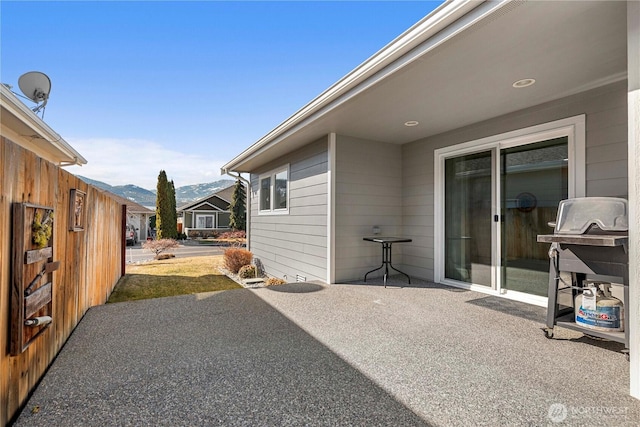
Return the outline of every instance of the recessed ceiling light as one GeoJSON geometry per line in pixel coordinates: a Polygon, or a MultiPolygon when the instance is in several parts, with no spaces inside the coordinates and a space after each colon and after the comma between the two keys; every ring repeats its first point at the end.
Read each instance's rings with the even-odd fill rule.
{"type": "Polygon", "coordinates": [[[404,125],[408,127],[413,127],[418,125],[419,123],[420,122],[413,120],[411,120],[404,123],[404,125]]]}
{"type": "Polygon", "coordinates": [[[527,87],[533,85],[536,81],[535,79],[531,78],[525,78],[514,82],[512,86],[515,88],[522,88],[527,87]]]}

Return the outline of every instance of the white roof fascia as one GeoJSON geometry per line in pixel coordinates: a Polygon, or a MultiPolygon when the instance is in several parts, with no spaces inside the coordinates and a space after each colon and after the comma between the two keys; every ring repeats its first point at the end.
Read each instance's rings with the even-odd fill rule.
{"type": "Polygon", "coordinates": [[[182,211],[187,210],[191,207],[199,203],[201,203],[211,198],[212,197],[216,197],[221,200],[225,202],[230,203],[230,201],[218,195],[220,192],[225,190],[230,187],[226,187],[214,193],[212,193],[199,199],[197,199],[193,201],[182,205],[183,206],[177,207],[177,211],[182,211]]]}
{"type": "Polygon", "coordinates": [[[474,0],[447,0],[440,6],[376,53],[274,129],[221,168],[221,173],[225,174],[296,132],[302,127],[325,114],[372,85],[400,69],[434,48],[497,10],[510,0],[502,0],[489,2],[474,0]],[[485,6],[474,16],[460,22],[455,22],[481,5],[485,6]],[[433,42],[409,56],[407,54],[432,37],[434,38],[433,42]],[[434,37],[445,30],[445,34],[434,37]],[[381,71],[385,72],[378,76],[374,76],[381,71]]]}
{"type": "Polygon", "coordinates": [[[207,202],[206,202],[196,205],[189,209],[192,210],[194,210],[201,207],[206,206],[208,206],[213,209],[208,210],[211,211],[223,211],[223,210],[207,202]]]}
{"type": "Polygon", "coordinates": [[[60,165],[83,165],[87,163],[86,159],[30,109],[13,94],[4,84],[0,84],[0,91],[2,95],[2,102],[5,108],[42,138],[70,160],[64,162],[60,161],[60,165]]]}
{"type": "Polygon", "coordinates": [[[189,203],[177,208],[176,211],[188,211],[206,205],[208,205],[215,209],[222,211],[223,210],[210,203],[205,201],[213,197],[216,197],[224,202],[228,202],[227,200],[214,194],[206,197],[189,203]]]}

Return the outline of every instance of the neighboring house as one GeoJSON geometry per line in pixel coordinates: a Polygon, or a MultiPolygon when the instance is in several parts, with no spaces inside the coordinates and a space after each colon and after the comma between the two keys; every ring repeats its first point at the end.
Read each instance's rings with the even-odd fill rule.
{"type": "Polygon", "coordinates": [[[222,230],[228,230],[230,227],[230,212],[229,208],[233,195],[234,185],[197,200],[184,205],[177,209],[178,219],[178,229],[187,235],[188,238],[209,237],[215,232],[222,230]]]}
{"type": "Polygon", "coordinates": [[[135,227],[135,228],[138,233],[138,239],[142,241],[146,240],[150,235],[150,218],[155,215],[155,211],[126,198],[111,192],[105,190],[101,190],[113,198],[119,201],[121,204],[126,206],[126,223],[135,227]]]}
{"type": "MultiPolygon", "coordinates": [[[[630,260],[639,259],[640,225],[637,217],[640,117],[640,2],[579,1],[571,2],[453,1],[445,3],[221,168],[230,175],[250,174],[249,247],[270,275],[335,283],[362,279],[366,272],[380,265],[380,246],[363,240],[379,229],[382,235],[412,238],[412,242],[394,246],[393,263],[412,276],[543,306],[547,302],[548,246],[536,243],[536,235],[552,232],[546,223],[554,219],[559,199],[584,196],[614,196],[630,198],[630,260]]],[[[631,261],[628,311],[631,321],[631,394],[640,398],[640,269],[631,261]]]]}

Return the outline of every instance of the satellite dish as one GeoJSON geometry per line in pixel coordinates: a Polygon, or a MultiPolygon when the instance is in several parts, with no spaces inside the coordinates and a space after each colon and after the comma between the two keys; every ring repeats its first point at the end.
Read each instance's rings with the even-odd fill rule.
{"type": "Polygon", "coordinates": [[[18,81],[18,85],[25,96],[40,105],[36,106],[33,110],[35,113],[44,108],[47,102],[51,88],[51,82],[49,78],[46,74],[39,72],[33,71],[23,74],[18,81]]]}

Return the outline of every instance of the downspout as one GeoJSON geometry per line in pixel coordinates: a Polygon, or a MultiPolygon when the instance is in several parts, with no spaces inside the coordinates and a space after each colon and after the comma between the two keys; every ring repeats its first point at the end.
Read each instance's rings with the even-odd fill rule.
{"type": "Polygon", "coordinates": [[[240,180],[246,184],[247,191],[246,194],[247,201],[246,208],[246,249],[250,251],[250,234],[251,212],[251,190],[250,181],[241,176],[237,171],[235,176],[232,171],[225,169],[221,169],[221,175],[228,175],[232,177],[240,180]]]}

